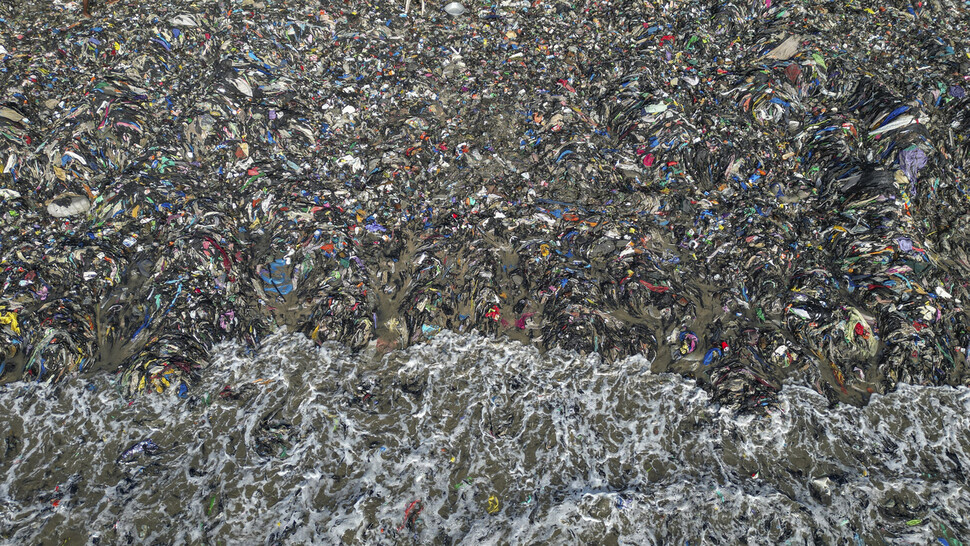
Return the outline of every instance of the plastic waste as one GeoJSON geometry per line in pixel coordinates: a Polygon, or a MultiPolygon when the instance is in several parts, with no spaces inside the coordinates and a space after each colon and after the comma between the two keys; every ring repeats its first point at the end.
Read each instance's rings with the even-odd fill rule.
{"type": "Polygon", "coordinates": [[[90,201],[85,197],[79,195],[69,194],[64,194],[51,201],[47,206],[47,210],[50,215],[56,218],[62,218],[79,215],[88,211],[91,205],[90,201]]]}
{"type": "Polygon", "coordinates": [[[0,139],[0,249],[5,266],[0,308],[18,321],[0,324],[4,379],[53,382],[100,370],[115,372],[126,395],[152,391],[187,397],[219,341],[236,340],[253,349],[278,328],[302,333],[315,342],[339,341],[357,350],[402,348],[448,331],[478,331],[538,345],[599,354],[608,362],[642,353],[654,368],[694,376],[726,406],[762,412],[784,381],[802,382],[837,400],[857,402],[906,382],[965,386],[970,327],[962,312],[968,264],[966,163],[970,155],[965,18],[948,17],[933,3],[908,9],[810,2],[680,3],[624,9],[614,4],[553,2],[447,3],[438,11],[401,16],[401,4],[322,4],[310,12],[286,2],[91,5],[93,19],[78,19],[78,6],[0,8],[0,139]]]}
{"type": "Polygon", "coordinates": [[[444,11],[452,16],[459,16],[464,14],[467,10],[463,5],[457,2],[450,2],[444,6],[444,11]]]}

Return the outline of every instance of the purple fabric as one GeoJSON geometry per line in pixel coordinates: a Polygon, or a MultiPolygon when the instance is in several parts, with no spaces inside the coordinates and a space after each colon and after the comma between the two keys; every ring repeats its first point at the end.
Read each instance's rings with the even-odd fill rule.
{"type": "Polygon", "coordinates": [[[912,183],[915,183],[917,179],[917,174],[920,169],[926,166],[927,162],[927,156],[920,148],[912,147],[898,153],[898,158],[900,167],[912,183]]]}
{"type": "Polygon", "coordinates": [[[911,239],[903,237],[896,239],[898,244],[901,251],[905,252],[909,252],[913,250],[913,245],[911,239]]]}
{"type": "Polygon", "coordinates": [[[949,94],[958,99],[962,99],[967,95],[963,87],[958,85],[954,85],[949,88],[949,94]]]}

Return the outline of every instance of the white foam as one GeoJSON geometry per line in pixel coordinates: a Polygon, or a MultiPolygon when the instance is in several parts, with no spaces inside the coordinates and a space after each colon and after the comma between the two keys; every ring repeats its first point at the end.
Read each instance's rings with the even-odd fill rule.
{"type": "Polygon", "coordinates": [[[0,529],[13,542],[40,542],[72,532],[114,544],[128,534],[141,542],[271,542],[286,536],[296,543],[344,540],[363,543],[396,543],[413,534],[417,542],[552,543],[603,542],[613,535],[624,544],[696,543],[909,542],[930,543],[946,531],[966,540],[960,514],[970,513],[970,491],[956,467],[970,468],[966,430],[970,424],[970,395],[964,389],[906,386],[861,408],[842,406],[831,409],[815,391],[794,385],[782,390],[772,417],[737,416],[712,404],[708,394],[680,376],[644,373],[649,363],[638,357],[612,364],[562,351],[540,354],[534,347],[467,334],[441,333],[426,344],[377,359],[331,344],[318,348],[301,336],[272,336],[255,356],[234,345],[222,346],[187,400],[153,394],[123,401],[107,375],[92,379],[93,391],[80,382],[53,387],[19,383],[0,387],[0,437],[10,438],[0,473],[0,529]],[[162,450],[128,464],[115,463],[122,450],[150,436],[162,450]],[[219,395],[228,384],[238,400],[219,395]],[[407,508],[421,513],[408,525],[407,508]]]}

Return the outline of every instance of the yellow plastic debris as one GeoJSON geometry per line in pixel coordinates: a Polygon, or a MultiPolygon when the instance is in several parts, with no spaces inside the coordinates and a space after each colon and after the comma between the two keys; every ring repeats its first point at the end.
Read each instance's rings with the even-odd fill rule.
{"type": "Polygon", "coordinates": [[[21,332],[17,318],[17,313],[10,311],[6,312],[0,312],[0,324],[4,325],[8,325],[15,334],[20,335],[21,332]]]}

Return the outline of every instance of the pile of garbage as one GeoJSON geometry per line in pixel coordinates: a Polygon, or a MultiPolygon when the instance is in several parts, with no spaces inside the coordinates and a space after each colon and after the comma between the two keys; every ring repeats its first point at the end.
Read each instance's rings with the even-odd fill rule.
{"type": "Polygon", "coordinates": [[[122,392],[165,391],[185,397],[217,342],[234,339],[253,348],[278,328],[384,352],[424,341],[443,330],[488,332],[539,345],[599,353],[610,361],[642,352],[655,367],[696,377],[722,403],[742,409],[766,408],[785,380],[806,381],[836,400],[862,401],[901,382],[967,385],[967,353],[968,189],[964,171],[970,149],[968,25],[967,5],[942,0],[874,6],[823,1],[677,2],[503,0],[450,3],[327,2],[205,0],[188,4],[95,1],[91,19],[80,18],[80,3],[0,7],[0,124],[2,294],[0,308],[1,379],[49,382],[100,369],[116,372],[122,392]]]}

